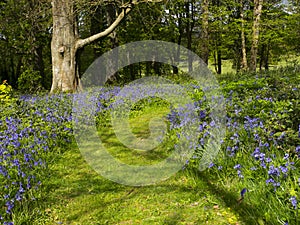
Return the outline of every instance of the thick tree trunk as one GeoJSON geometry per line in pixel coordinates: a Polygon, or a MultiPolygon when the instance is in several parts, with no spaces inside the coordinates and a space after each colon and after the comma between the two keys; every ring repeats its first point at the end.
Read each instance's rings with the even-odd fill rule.
{"type": "Polygon", "coordinates": [[[78,36],[74,11],[74,6],[72,0],[53,0],[52,4],[53,22],[53,30],[51,46],[52,56],[52,72],[53,74],[52,85],[50,93],[61,92],[72,92],[76,90],[78,86],[79,82],[78,74],[76,74],[76,43],[78,36]]]}
{"type": "Polygon", "coordinates": [[[259,37],[260,19],[262,11],[263,0],[254,0],[254,18],[252,32],[252,39],[251,56],[249,68],[250,71],[256,71],[257,62],[257,56],[259,37]]]}
{"type": "MultiPolygon", "coordinates": [[[[99,39],[99,38],[107,36],[114,31],[114,30],[128,13],[130,12],[134,5],[138,4],[138,1],[134,0],[127,4],[122,6],[122,11],[111,25],[105,30],[101,32],[84,39],[79,39],[76,17],[74,10],[74,0],[52,0],[53,31],[51,44],[52,64],[53,76],[52,85],[50,93],[61,92],[74,92],[81,89],[80,81],[77,66],[76,56],[77,50],[99,39]]],[[[157,2],[153,0],[152,2],[157,2]]]]}

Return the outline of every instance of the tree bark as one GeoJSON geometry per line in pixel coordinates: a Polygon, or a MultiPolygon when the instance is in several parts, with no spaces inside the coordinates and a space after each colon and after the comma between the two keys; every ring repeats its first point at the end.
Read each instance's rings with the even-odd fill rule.
{"type": "Polygon", "coordinates": [[[222,73],[222,53],[220,47],[221,46],[218,46],[217,51],[217,63],[218,67],[216,68],[218,68],[217,73],[220,74],[222,73]]]}
{"type": "MultiPolygon", "coordinates": [[[[119,79],[119,75],[118,72],[114,72],[117,70],[118,66],[118,52],[116,51],[115,57],[113,57],[106,63],[109,63],[108,70],[109,68],[108,75],[110,77],[106,78],[109,79],[113,81],[115,81],[119,79]]],[[[107,24],[110,25],[115,21],[117,13],[117,11],[114,5],[112,4],[108,4],[107,7],[107,24]]],[[[110,35],[109,34],[111,45],[111,49],[113,49],[117,47],[118,45],[117,33],[114,29],[114,31],[112,31],[110,35]]]]}
{"type": "Polygon", "coordinates": [[[244,22],[244,9],[243,0],[240,0],[241,7],[241,11],[240,15],[241,19],[241,36],[242,52],[242,56],[241,67],[242,71],[244,71],[248,70],[247,56],[246,49],[245,35],[244,22]]]}
{"type": "Polygon", "coordinates": [[[53,0],[52,3],[53,25],[53,31],[51,44],[52,62],[52,72],[53,74],[52,85],[50,93],[61,92],[72,92],[76,90],[79,84],[79,78],[77,73],[76,75],[76,42],[78,38],[78,33],[77,28],[75,25],[76,22],[75,17],[73,1],[69,0],[53,0]]]}
{"type": "Polygon", "coordinates": [[[209,53],[209,31],[208,33],[209,25],[209,19],[208,21],[209,13],[209,1],[207,0],[203,0],[202,5],[203,14],[202,21],[202,42],[201,57],[204,62],[208,65],[209,53]]]}
{"type": "MultiPolygon", "coordinates": [[[[96,34],[100,32],[104,29],[104,25],[106,21],[104,23],[104,19],[102,15],[104,10],[103,11],[103,7],[96,7],[96,9],[94,9],[94,11],[91,17],[90,23],[90,34],[91,36],[96,34]]],[[[98,42],[95,41],[95,45],[93,47],[94,58],[96,58],[100,57],[103,53],[101,50],[101,43],[100,41],[98,42]]]]}
{"type": "MultiPolygon", "coordinates": [[[[191,4],[188,0],[185,4],[186,18],[187,22],[186,26],[187,44],[187,49],[192,50],[192,33],[194,25],[194,7],[192,2],[191,4]]],[[[191,52],[189,50],[188,55],[188,71],[191,72],[192,72],[193,68],[193,60],[191,52]]]]}
{"type": "MultiPolygon", "coordinates": [[[[107,36],[114,31],[123,19],[131,10],[134,5],[139,3],[135,0],[133,0],[128,4],[121,7],[121,12],[112,24],[105,30],[84,39],[79,39],[76,17],[73,0],[52,0],[53,31],[51,44],[52,64],[53,76],[51,89],[50,93],[61,92],[74,92],[81,89],[79,76],[77,66],[76,56],[78,49],[79,49],[103,37],[107,36]]],[[[150,2],[155,2],[155,0],[147,0],[150,2]]]]}
{"type": "MultiPolygon", "coordinates": [[[[177,46],[178,44],[177,50],[174,57],[174,61],[176,65],[179,63],[180,57],[180,53],[181,49],[180,48],[182,40],[183,35],[184,33],[184,29],[182,19],[182,14],[180,13],[177,14],[178,21],[178,25],[179,33],[177,41],[177,46]]],[[[177,66],[172,66],[173,70],[173,73],[174,75],[179,73],[179,70],[177,66]]],[[[175,43],[176,42],[175,37],[172,41],[175,43]]]]}
{"type": "Polygon", "coordinates": [[[254,0],[254,14],[252,32],[252,40],[251,53],[251,57],[250,61],[249,70],[253,72],[256,71],[257,61],[257,56],[259,37],[260,19],[262,11],[263,0],[254,0]]]}

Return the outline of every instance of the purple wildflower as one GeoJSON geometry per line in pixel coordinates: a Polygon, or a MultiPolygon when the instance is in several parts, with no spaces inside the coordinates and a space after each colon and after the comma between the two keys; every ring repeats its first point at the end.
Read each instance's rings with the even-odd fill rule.
{"type": "Polygon", "coordinates": [[[247,190],[246,188],[243,188],[240,194],[241,194],[241,198],[244,198],[244,196],[247,190]]]}
{"type": "Polygon", "coordinates": [[[295,196],[292,196],[290,199],[290,201],[292,205],[294,208],[295,209],[297,209],[297,200],[295,196]]]}

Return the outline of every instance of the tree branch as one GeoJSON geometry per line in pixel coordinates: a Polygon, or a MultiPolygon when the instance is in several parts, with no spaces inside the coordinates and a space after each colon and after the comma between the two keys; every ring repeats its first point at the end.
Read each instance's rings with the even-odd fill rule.
{"type": "Polygon", "coordinates": [[[120,13],[120,14],[117,18],[107,29],[102,32],[96,34],[84,39],[79,39],[76,44],[76,49],[78,49],[84,47],[84,46],[89,44],[93,42],[102,37],[108,36],[111,32],[113,32],[116,27],[118,26],[125,16],[126,15],[131,11],[131,8],[125,8],[127,9],[123,9],[122,13],[120,13]]]}
{"type": "Polygon", "coordinates": [[[102,32],[96,34],[84,39],[78,39],[76,43],[76,49],[79,49],[99,39],[100,38],[107,36],[112,33],[129,12],[132,10],[133,6],[138,4],[141,3],[147,3],[145,2],[154,3],[163,2],[163,0],[131,0],[130,2],[122,6],[122,11],[116,19],[107,29],[102,32]]]}

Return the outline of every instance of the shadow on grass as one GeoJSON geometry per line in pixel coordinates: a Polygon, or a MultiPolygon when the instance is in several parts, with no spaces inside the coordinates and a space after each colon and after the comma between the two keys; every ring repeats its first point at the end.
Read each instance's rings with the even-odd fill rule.
{"type": "MultiPolygon", "coordinates": [[[[265,224],[278,224],[278,220],[277,222],[275,218],[271,218],[267,223],[264,219],[265,215],[264,216],[264,211],[260,209],[256,206],[252,206],[250,202],[247,202],[247,198],[244,199],[244,200],[239,203],[238,201],[240,197],[238,191],[238,193],[229,191],[212,182],[208,179],[207,174],[197,171],[196,174],[198,178],[199,179],[205,182],[209,192],[214,195],[216,196],[220,196],[221,200],[224,202],[227,207],[229,207],[235,212],[239,215],[240,220],[242,220],[245,224],[249,225],[260,224],[258,225],[265,224]]],[[[261,196],[267,193],[262,192],[261,196]]]]}
{"type": "MultiPolygon", "coordinates": [[[[164,150],[169,147],[165,145],[167,142],[166,140],[162,143],[156,148],[150,151],[140,150],[134,150],[130,149],[120,142],[113,131],[112,127],[106,127],[99,131],[99,136],[103,144],[110,153],[115,157],[121,161],[135,165],[142,165],[155,163],[163,160],[167,158],[169,154],[164,150]]],[[[135,134],[139,137],[145,134],[141,131],[135,134]]],[[[149,132],[147,135],[149,136],[149,132]]]]}
{"type": "MultiPolygon", "coordinates": [[[[84,213],[89,214],[94,210],[99,211],[104,211],[109,205],[123,202],[133,197],[136,193],[132,187],[124,186],[105,179],[103,178],[90,167],[83,158],[78,150],[74,150],[74,146],[72,151],[66,151],[50,170],[51,175],[45,183],[44,188],[45,188],[44,193],[48,193],[43,196],[43,206],[44,210],[51,209],[52,213],[56,210],[62,210],[66,206],[79,199],[91,199],[86,202],[92,204],[89,206],[84,205],[80,206],[77,205],[71,215],[64,215],[67,217],[62,219],[68,223],[68,221],[79,221],[81,217],[84,213]],[[110,198],[106,198],[106,196],[110,196],[110,198]],[[97,196],[96,200],[93,198],[97,196]]],[[[52,219],[56,217],[56,215],[51,215],[52,219]]],[[[48,213],[45,217],[49,217],[48,213]]],[[[82,203],[86,203],[84,200],[82,203]]],[[[48,220],[49,218],[44,219],[48,220]]]]}

